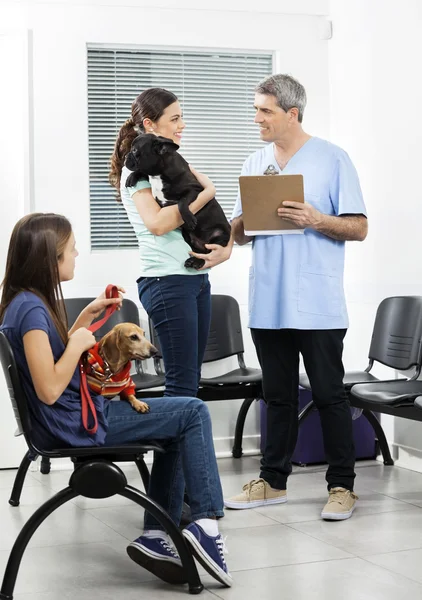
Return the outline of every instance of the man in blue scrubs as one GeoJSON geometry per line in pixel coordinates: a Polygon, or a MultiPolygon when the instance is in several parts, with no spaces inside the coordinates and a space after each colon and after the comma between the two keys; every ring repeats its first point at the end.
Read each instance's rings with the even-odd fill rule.
{"type": "Polygon", "coordinates": [[[305,203],[284,202],[277,214],[305,230],[303,234],[246,236],[244,232],[240,194],[234,209],[232,225],[235,241],[241,245],[253,241],[253,260],[250,274],[249,307],[251,332],[263,373],[264,394],[267,404],[267,439],[259,478],[244,486],[242,493],[224,501],[227,507],[241,509],[286,502],[287,479],[291,472],[291,458],[297,442],[299,353],[303,359],[321,421],[328,468],[326,476],[329,493],[328,501],[321,514],[323,519],[344,520],[352,515],[357,497],[353,492],[355,459],[351,415],[343,384],[344,369],[342,362],[343,341],[348,325],[348,319],[343,287],[345,241],[363,241],[367,234],[366,211],[356,170],[346,152],[327,141],[309,135],[301,128],[306,99],[305,88],[290,75],[274,75],[261,82],[255,90],[255,122],[259,125],[261,139],[269,144],[247,158],[241,175],[261,175],[265,173],[303,174],[305,203]]]}

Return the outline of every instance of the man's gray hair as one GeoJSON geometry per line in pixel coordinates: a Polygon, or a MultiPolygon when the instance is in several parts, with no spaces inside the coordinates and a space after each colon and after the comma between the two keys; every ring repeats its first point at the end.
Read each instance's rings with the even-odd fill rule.
{"type": "Polygon", "coordinates": [[[278,106],[282,108],[285,112],[292,108],[298,108],[298,120],[301,124],[307,99],[304,86],[291,76],[286,74],[278,74],[268,77],[259,83],[255,88],[255,92],[261,94],[275,96],[278,106]]]}

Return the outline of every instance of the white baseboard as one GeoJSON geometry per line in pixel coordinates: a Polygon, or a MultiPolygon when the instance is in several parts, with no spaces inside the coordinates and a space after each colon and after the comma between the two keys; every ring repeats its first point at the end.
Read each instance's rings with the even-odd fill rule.
{"type": "Polygon", "coordinates": [[[393,457],[395,461],[395,466],[403,468],[417,472],[422,473],[422,451],[415,448],[403,447],[395,444],[393,457]]]}
{"type": "MultiPolygon", "coordinates": [[[[234,439],[234,437],[225,437],[223,438],[214,438],[214,445],[217,458],[227,458],[232,456],[232,450],[234,439]]],[[[243,436],[242,445],[243,455],[260,455],[260,437],[259,433],[254,435],[247,435],[243,436]]]]}

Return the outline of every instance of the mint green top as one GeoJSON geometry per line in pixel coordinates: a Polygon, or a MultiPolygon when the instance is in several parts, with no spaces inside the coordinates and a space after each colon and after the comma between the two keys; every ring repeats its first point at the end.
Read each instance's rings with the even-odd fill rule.
{"type": "Polygon", "coordinates": [[[184,262],[190,256],[191,247],[184,241],[180,227],[160,236],[156,236],[150,232],[142,221],[132,197],[137,191],[152,187],[148,181],[140,181],[133,187],[125,188],[125,182],[131,171],[124,166],[122,170],[120,191],[123,205],[137,237],[140,253],[140,277],[160,277],[170,275],[190,275],[203,274],[209,270],[200,271],[184,268],[184,262]]]}

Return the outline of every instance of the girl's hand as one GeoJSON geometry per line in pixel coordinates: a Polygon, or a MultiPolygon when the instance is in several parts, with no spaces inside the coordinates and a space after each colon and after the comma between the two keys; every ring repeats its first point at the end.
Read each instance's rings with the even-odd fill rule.
{"type": "Polygon", "coordinates": [[[213,267],[229,259],[231,255],[232,245],[224,246],[219,245],[215,244],[207,244],[204,246],[212,252],[205,254],[190,252],[190,255],[204,260],[205,262],[204,266],[199,269],[199,271],[213,267]]]}
{"type": "Polygon", "coordinates": [[[110,305],[117,304],[117,310],[120,310],[122,304],[123,298],[123,293],[125,293],[125,289],[117,285],[119,292],[119,297],[115,298],[107,299],[105,296],[105,291],[100,294],[96,299],[86,306],[83,312],[84,316],[92,321],[101,315],[102,312],[110,305]]]}
{"type": "Polygon", "coordinates": [[[79,355],[88,350],[94,346],[96,342],[94,335],[90,331],[84,327],[79,327],[75,332],[70,335],[68,344],[74,347],[77,351],[79,355]]]}

